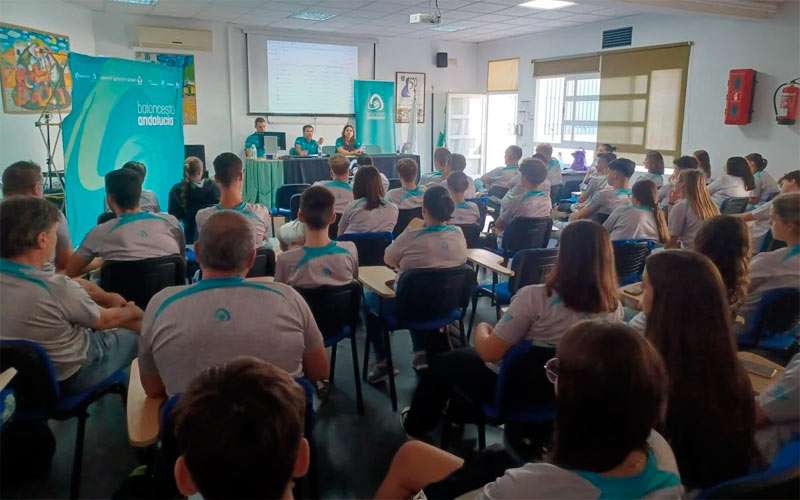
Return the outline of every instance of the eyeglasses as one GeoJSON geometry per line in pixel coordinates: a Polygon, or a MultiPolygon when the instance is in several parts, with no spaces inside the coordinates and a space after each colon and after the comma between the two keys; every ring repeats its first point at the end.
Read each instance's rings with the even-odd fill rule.
{"type": "Polygon", "coordinates": [[[559,373],[559,359],[556,357],[549,359],[545,364],[544,367],[548,381],[553,384],[556,384],[558,379],[559,373]]]}

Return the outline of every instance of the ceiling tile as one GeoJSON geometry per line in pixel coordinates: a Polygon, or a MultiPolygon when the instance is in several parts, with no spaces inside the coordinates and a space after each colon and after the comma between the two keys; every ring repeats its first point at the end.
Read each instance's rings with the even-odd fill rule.
{"type": "Polygon", "coordinates": [[[506,9],[509,7],[507,5],[480,1],[482,2],[477,2],[461,7],[461,9],[468,12],[491,13],[506,9]]]}
{"type": "Polygon", "coordinates": [[[576,22],[583,23],[588,23],[601,21],[607,18],[586,14],[574,14],[576,15],[571,15],[567,17],[563,18],[563,20],[576,22]]]}

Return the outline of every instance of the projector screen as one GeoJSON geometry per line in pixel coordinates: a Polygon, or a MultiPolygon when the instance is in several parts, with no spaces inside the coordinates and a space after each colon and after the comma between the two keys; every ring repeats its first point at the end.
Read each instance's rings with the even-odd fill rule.
{"type": "Polygon", "coordinates": [[[354,113],[353,90],[353,81],[358,78],[358,48],[353,46],[270,40],[267,43],[267,66],[268,112],[280,114],[350,114],[354,113]]]}
{"type": "Polygon", "coordinates": [[[374,53],[375,39],[293,36],[254,32],[246,34],[246,56],[248,88],[248,114],[296,115],[309,116],[353,115],[353,79],[374,79],[374,53]]]}

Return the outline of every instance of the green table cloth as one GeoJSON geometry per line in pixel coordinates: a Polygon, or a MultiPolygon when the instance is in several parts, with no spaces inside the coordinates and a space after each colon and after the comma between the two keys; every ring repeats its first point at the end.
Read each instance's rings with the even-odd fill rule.
{"type": "Polygon", "coordinates": [[[273,207],[275,194],[278,188],[284,184],[284,168],[282,160],[277,160],[255,159],[248,158],[244,160],[244,176],[243,197],[244,201],[252,203],[259,203],[269,208],[273,207]]]}

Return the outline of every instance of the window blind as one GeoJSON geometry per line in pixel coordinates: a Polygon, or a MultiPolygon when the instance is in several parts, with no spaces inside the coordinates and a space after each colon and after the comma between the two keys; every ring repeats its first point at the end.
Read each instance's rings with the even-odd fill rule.
{"type": "Polygon", "coordinates": [[[487,90],[490,92],[503,91],[518,91],[519,62],[519,58],[513,58],[511,59],[506,59],[489,61],[488,66],[488,75],[487,90]]]}

